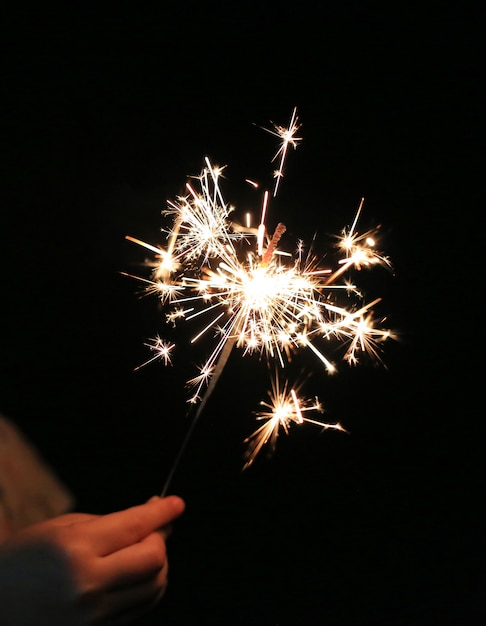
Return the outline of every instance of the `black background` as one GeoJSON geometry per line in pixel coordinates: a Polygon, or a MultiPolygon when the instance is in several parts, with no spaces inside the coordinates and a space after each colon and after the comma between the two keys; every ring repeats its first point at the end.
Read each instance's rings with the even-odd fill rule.
{"type": "Polygon", "coordinates": [[[170,487],[187,500],[187,510],[170,540],[171,583],[164,602],[140,624],[398,626],[484,623],[482,526],[483,410],[480,401],[483,343],[480,315],[482,297],[481,84],[483,63],[479,3],[430,2],[417,4],[343,3],[337,6],[230,3],[121,2],[109,11],[99,3],[53,9],[45,4],[4,10],[1,223],[1,353],[2,411],[17,422],[76,495],[78,510],[102,513],[137,504],[161,490],[187,428],[184,383],[205,353],[189,351],[169,369],[156,365],[132,371],[149,356],[142,342],[165,328],[155,299],[138,297],[138,285],[119,272],[140,272],[145,253],[124,239],[126,234],[158,244],[165,202],[183,191],[186,176],[199,173],[205,156],[226,167],[226,198],[238,207],[246,176],[270,184],[275,141],[258,127],[286,123],[297,105],[303,141],[290,155],[277,200],[272,205],[268,227],[283,219],[289,241],[314,236],[322,247],[351,220],[362,195],[366,200],[361,229],[381,224],[382,246],[393,261],[393,274],[381,268],[360,277],[371,297],[382,296],[379,311],[401,337],[385,346],[385,368],[367,363],[329,378],[306,356],[303,366],[316,369],[312,381],[331,419],[341,420],[349,435],[303,428],[281,438],[273,459],[260,458],[251,470],[241,473],[243,440],[253,426],[252,412],[266,392],[266,370],[257,360],[234,353],[201,418],[170,487]]]}

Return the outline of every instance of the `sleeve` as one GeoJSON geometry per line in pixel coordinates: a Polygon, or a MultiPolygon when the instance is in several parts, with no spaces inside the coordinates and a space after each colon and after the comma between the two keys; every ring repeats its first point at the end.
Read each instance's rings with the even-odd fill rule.
{"type": "Polygon", "coordinates": [[[45,542],[4,549],[0,554],[0,626],[82,626],[90,623],[89,617],[77,598],[74,582],[66,558],[58,548],[45,542]]]}

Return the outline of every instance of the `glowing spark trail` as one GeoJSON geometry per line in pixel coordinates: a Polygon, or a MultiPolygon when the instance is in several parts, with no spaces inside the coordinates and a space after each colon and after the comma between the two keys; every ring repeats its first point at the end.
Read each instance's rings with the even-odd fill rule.
{"type": "MultiPolygon", "coordinates": [[[[320,402],[310,402],[299,397],[299,389],[279,380],[291,356],[306,349],[332,374],[337,368],[321,347],[332,339],[345,344],[344,359],[350,364],[356,364],[363,353],[379,359],[381,343],[393,334],[374,325],[371,310],[381,299],[365,303],[357,287],[348,280],[342,283],[336,280],[348,272],[377,265],[389,266],[389,260],[375,249],[376,230],[359,235],[357,227],[364,200],[360,204],[351,227],[339,237],[336,250],[344,257],[336,260],[333,267],[323,267],[319,257],[299,241],[294,255],[279,248],[286,231],[285,225],[279,222],[272,236],[268,234],[266,219],[269,193],[264,191],[259,228],[241,225],[229,219],[236,209],[225,201],[220,182],[223,167],[214,166],[207,157],[201,174],[185,185],[187,194],[169,202],[164,214],[172,219],[172,226],[165,230],[167,245],[161,248],[130,237],[126,238],[154,253],[151,278],[139,278],[148,293],[157,293],[166,312],[166,321],[174,325],[181,320],[200,324],[190,342],[194,343],[204,336],[212,335],[216,342],[198,374],[186,383],[192,390],[188,402],[197,406],[191,426],[167,481],[165,491],[196,422],[216,385],[234,348],[239,348],[244,356],[255,354],[280,369],[272,383],[269,402],[262,404],[269,410],[258,414],[258,419],[267,421],[246,440],[249,446],[246,467],[252,463],[260,450],[268,443],[273,448],[280,428],[287,432],[292,424],[314,423],[324,428],[344,429],[338,424],[328,424],[305,417],[309,411],[320,411],[320,402]],[[347,307],[342,306],[340,295],[345,293],[347,307]]],[[[280,158],[273,197],[277,192],[289,146],[295,147],[301,138],[295,136],[299,128],[297,112],[294,108],[288,128],[275,125],[273,130],[265,129],[282,140],[274,159],[280,158]]],[[[158,336],[147,345],[154,355],[144,365],[156,359],[171,364],[176,345],[158,336]]]]}
{"type": "Polygon", "coordinates": [[[175,345],[167,342],[157,336],[152,340],[144,345],[156,354],[147,361],[134,369],[137,370],[152,362],[156,360],[162,360],[165,365],[171,364],[171,352],[175,345]]]}
{"type": "Polygon", "coordinates": [[[285,382],[282,389],[278,374],[272,381],[272,388],[269,394],[269,402],[262,401],[260,405],[267,409],[257,413],[257,419],[266,421],[255,432],[246,439],[247,447],[245,469],[252,464],[264,445],[269,444],[272,450],[275,448],[280,428],[287,434],[291,425],[307,423],[319,426],[323,429],[333,429],[345,432],[344,428],[339,424],[328,424],[303,416],[309,412],[323,413],[322,407],[317,397],[313,400],[305,399],[299,399],[298,394],[299,389],[288,389],[288,383],[285,382]]]}
{"type": "Polygon", "coordinates": [[[289,144],[296,148],[298,143],[303,138],[294,136],[301,126],[298,124],[297,109],[294,108],[288,127],[284,127],[273,123],[273,130],[265,128],[263,129],[281,139],[281,144],[272,161],[276,160],[280,157],[279,165],[278,169],[274,172],[275,183],[273,196],[276,197],[280,181],[283,176],[283,172],[289,144]]]}

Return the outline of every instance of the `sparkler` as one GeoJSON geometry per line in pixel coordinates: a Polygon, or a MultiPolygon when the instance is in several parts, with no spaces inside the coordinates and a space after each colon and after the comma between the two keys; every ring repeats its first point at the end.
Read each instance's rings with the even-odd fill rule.
{"type": "MultiPolygon", "coordinates": [[[[345,273],[377,265],[389,265],[389,260],[376,249],[376,230],[360,234],[357,225],[363,206],[361,201],[351,227],[337,238],[337,250],[341,257],[334,268],[324,267],[314,250],[298,241],[295,252],[290,253],[280,248],[286,225],[279,223],[271,236],[265,223],[270,193],[264,191],[259,227],[243,226],[230,218],[236,209],[225,201],[220,182],[224,168],[215,166],[206,158],[201,174],[186,184],[186,194],[169,202],[164,214],[172,219],[172,225],[165,230],[167,246],[155,246],[131,237],[126,238],[154,253],[150,278],[133,276],[144,283],[146,292],[158,294],[166,314],[166,322],[175,325],[181,320],[200,323],[190,342],[196,343],[201,337],[211,335],[215,345],[197,374],[186,383],[191,392],[187,402],[196,406],[196,412],[165,486],[164,493],[199,417],[218,381],[234,348],[240,349],[243,356],[255,355],[276,366],[278,372],[273,379],[268,402],[261,403],[264,408],[256,417],[265,422],[248,439],[247,468],[266,444],[273,450],[279,430],[286,432],[292,424],[311,423],[325,429],[345,430],[340,424],[330,424],[308,417],[309,412],[322,412],[319,400],[310,401],[299,396],[300,386],[294,387],[280,379],[292,355],[307,349],[331,374],[337,369],[323,348],[331,339],[345,344],[344,360],[354,366],[364,353],[378,359],[382,342],[392,336],[391,331],[375,324],[371,311],[380,299],[365,304],[357,286],[349,280],[339,282],[345,273]],[[351,306],[343,307],[339,302],[343,292],[351,306]]],[[[275,125],[267,131],[280,139],[280,145],[273,159],[279,161],[273,197],[277,194],[289,146],[296,147],[301,138],[296,136],[300,126],[295,108],[287,127],[275,125]]],[[[176,345],[158,336],[146,344],[153,355],[144,365],[158,359],[169,365],[176,345]]]]}

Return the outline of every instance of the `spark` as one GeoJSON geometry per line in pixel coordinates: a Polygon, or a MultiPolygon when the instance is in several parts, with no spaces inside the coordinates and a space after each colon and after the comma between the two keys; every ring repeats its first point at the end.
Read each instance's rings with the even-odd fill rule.
{"type": "Polygon", "coordinates": [[[171,357],[171,352],[175,347],[175,343],[171,343],[157,336],[152,339],[147,341],[144,345],[150,349],[151,351],[155,353],[153,357],[143,363],[134,369],[137,370],[156,360],[162,360],[166,366],[172,364],[171,357]]]}
{"type": "Polygon", "coordinates": [[[261,402],[262,410],[256,413],[257,420],[264,422],[244,442],[248,444],[244,469],[252,465],[255,459],[264,446],[268,446],[270,455],[275,451],[277,439],[282,430],[287,435],[292,426],[306,423],[318,426],[323,430],[332,429],[346,432],[340,423],[327,423],[307,416],[308,414],[323,413],[323,408],[318,398],[311,399],[299,397],[300,386],[289,388],[288,381],[282,382],[277,374],[272,380],[272,386],[268,394],[270,400],[261,402]]]}
{"type": "Polygon", "coordinates": [[[362,197],[352,225],[349,231],[343,230],[342,234],[338,241],[338,247],[345,253],[346,257],[340,260],[341,268],[338,275],[346,271],[349,267],[353,266],[359,270],[363,267],[367,267],[378,264],[390,266],[390,262],[388,258],[382,255],[376,248],[376,243],[378,228],[359,234],[356,230],[357,223],[363,207],[365,199],[362,197]]]}
{"type": "MultiPolygon", "coordinates": [[[[244,226],[233,220],[236,208],[225,200],[222,185],[224,167],[216,166],[206,157],[201,173],[186,184],[186,195],[169,202],[164,217],[172,219],[172,225],[164,229],[168,244],[162,247],[143,242],[133,237],[126,238],[155,254],[150,278],[140,278],[147,292],[158,294],[169,324],[177,325],[181,320],[196,326],[189,343],[194,344],[206,338],[213,341],[213,346],[197,373],[186,384],[192,390],[188,403],[198,406],[193,422],[197,420],[235,347],[244,356],[255,355],[283,371],[293,357],[306,351],[332,375],[338,367],[327,351],[331,349],[336,357],[335,343],[344,345],[342,360],[353,366],[365,355],[379,360],[381,343],[394,335],[373,320],[373,310],[381,298],[366,303],[357,286],[344,273],[382,265],[389,266],[389,260],[376,250],[377,231],[360,234],[357,229],[364,202],[362,198],[350,229],[343,231],[335,248],[336,254],[317,254],[300,239],[291,253],[285,244],[286,228],[282,222],[269,234],[267,224],[269,192],[263,192],[258,229],[252,227],[247,213],[244,226]],[[328,265],[321,263],[324,256],[331,259],[328,265]]],[[[249,466],[266,442],[273,446],[280,428],[287,432],[291,424],[315,423],[322,427],[343,430],[340,425],[329,425],[306,417],[310,411],[317,411],[321,403],[308,401],[298,396],[300,387],[292,388],[287,384],[273,381],[267,410],[257,416],[267,422],[248,438],[249,466]]],[[[287,128],[273,124],[273,129],[264,129],[280,138],[281,143],[273,160],[279,159],[279,173],[273,195],[277,192],[289,146],[295,147],[302,138],[295,136],[300,126],[295,108],[287,128]]],[[[165,343],[158,337],[147,346],[155,354],[147,363],[157,359],[169,365],[173,344],[165,343]]]]}
{"type": "Polygon", "coordinates": [[[280,157],[278,168],[274,172],[273,176],[276,182],[274,187],[273,196],[276,197],[281,178],[283,177],[284,166],[287,155],[289,144],[295,149],[298,143],[303,138],[294,136],[301,126],[298,122],[297,108],[294,108],[290,119],[289,125],[286,127],[272,123],[274,129],[262,128],[266,131],[279,138],[281,141],[280,145],[272,160],[272,162],[277,160],[280,157]]]}

